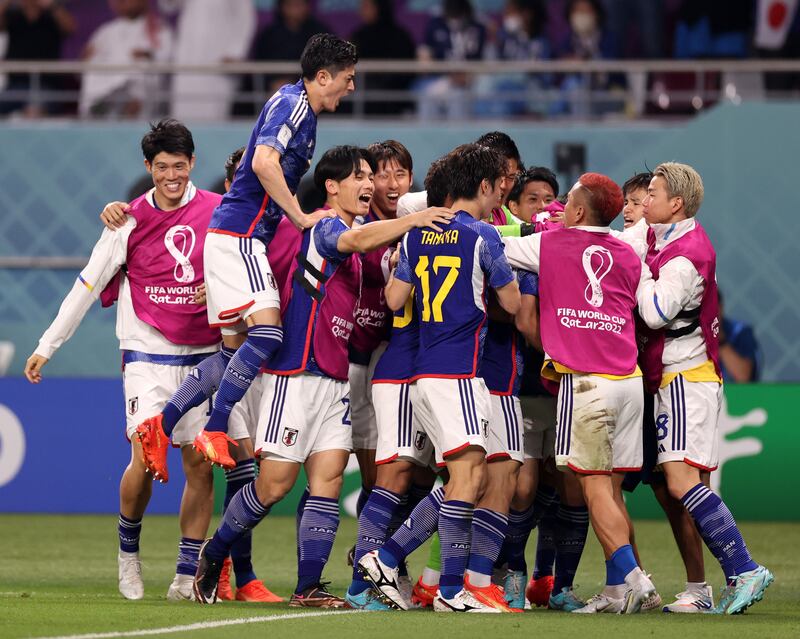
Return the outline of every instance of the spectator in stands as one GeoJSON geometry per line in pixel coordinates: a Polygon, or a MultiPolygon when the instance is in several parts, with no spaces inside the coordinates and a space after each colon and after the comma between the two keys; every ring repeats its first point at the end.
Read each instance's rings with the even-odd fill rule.
{"type": "MultiPolygon", "coordinates": [[[[277,0],[273,22],[259,31],[253,45],[253,59],[259,61],[290,61],[297,62],[309,38],[313,35],[332,31],[326,24],[316,19],[312,14],[309,0],[277,0]]],[[[296,81],[296,75],[265,75],[245,78],[242,89],[247,92],[256,91],[257,95],[246,105],[237,106],[235,115],[250,115],[259,111],[268,96],[284,84],[296,81]]]]}
{"type": "MultiPolygon", "coordinates": [[[[8,39],[5,60],[56,60],[60,58],[63,39],[75,30],[76,24],[72,14],[56,0],[0,0],[0,31],[6,31],[8,39]]],[[[6,91],[0,98],[0,115],[20,111],[31,117],[54,112],[57,105],[41,98],[36,94],[34,78],[31,74],[15,73],[9,76],[6,91]]],[[[62,87],[61,76],[43,75],[40,79],[40,88],[45,91],[56,90],[62,87]]]]}
{"type": "MultiPolygon", "coordinates": [[[[257,14],[252,0],[180,0],[181,10],[177,23],[174,62],[180,64],[215,65],[245,59],[249,53],[257,25],[257,14]]],[[[172,116],[182,121],[221,121],[229,116],[235,87],[239,85],[238,76],[215,74],[180,73],[172,77],[172,116]]]]}
{"type": "MultiPolygon", "coordinates": [[[[483,59],[487,36],[485,26],[475,19],[471,0],[444,0],[442,16],[433,16],[426,27],[423,43],[418,49],[418,57],[422,60],[478,60],[483,59]]],[[[450,118],[464,118],[470,114],[468,101],[471,78],[465,74],[451,74],[424,79],[418,86],[422,93],[419,104],[419,111],[422,118],[435,118],[443,115],[450,118]]]]}
{"type": "MultiPolygon", "coordinates": [[[[360,13],[363,23],[351,36],[351,41],[356,45],[360,60],[375,59],[404,60],[414,59],[416,47],[410,33],[396,21],[394,13],[394,4],[392,0],[361,0],[360,13]]],[[[367,90],[408,90],[414,76],[394,74],[366,74],[362,87],[367,90]]],[[[365,105],[365,114],[395,115],[410,110],[411,106],[407,101],[394,100],[390,102],[368,101],[365,105]]]]}
{"type": "MultiPolygon", "coordinates": [[[[605,11],[599,0],[570,0],[566,6],[566,16],[570,26],[570,30],[566,37],[556,48],[556,57],[561,59],[586,60],[612,59],[614,49],[608,33],[605,29],[605,11]]],[[[561,88],[564,95],[564,102],[558,106],[557,111],[571,113],[575,115],[596,115],[612,111],[620,111],[623,107],[623,100],[609,97],[601,98],[593,95],[594,92],[606,92],[625,87],[625,75],[600,73],[591,73],[588,83],[582,74],[569,74],[562,79],[561,88]]]]}
{"type": "MultiPolygon", "coordinates": [[[[776,20],[761,8],[757,17],[754,44],[756,48],[758,57],[768,59],[800,59],[800,6],[790,4],[785,14],[780,20],[776,20]]],[[[800,73],[794,72],[765,72],[764,77],[764,87],[767,92],[776,92],[783,93],[800,91],[800,73]]],[[[783,98],[787,95],[777,95],[783,98]]]]}
{"type": "MultiPolygon", "coordinates": [[[[504,9],[502,23],[496,35],[496,42],[491,45],[487,56],[504,60],[543,60],[551,57],[550,45],[543,31],[548,19],[548,13],[543,0],[507,0],[504,9]]],[[[486,97],[479,102],[477,114],[494,116],[517,115],[528,113],[544,113],[546,109],[545,103],[541,101],[538,92],[548,87],[550,77],[537,74],[505,73],[480,78],[479,82],[481,95],[486,97]],[[503,96],[516,93],[518,96],[510,99],[503,96]],[[530,98],[521,96],[526,92],[530,98]]]]}
{"type": "Polygon", "coordinates": [[[725,317],[722,292],[719,292],[719,312],[721,319],[721,326],[719,334],[719,358],[724,381],[742,383],[758,381],[760,372],[759,368],[760,348],[751,326],[742,321],[725,317]]]}
{"type": "MultiPolygon", "coordinates": [[[[173,36],[171,31],[156,15],[148,12],[148,0],[109,0],[109,4],[117,17],[101,26],[92,34],[84,52],[84,60],[98,64],[131,64],[144,61],[165,61],[171,58],[173,47],[173,36]]],[[[163,81],[159,75],[151,73],[114,73],[88,72],[83,77],[79,109],[82,116],[89,117],[124,118],[149,117],[157,114],[160,109],[158,97],[163,81]]]]}

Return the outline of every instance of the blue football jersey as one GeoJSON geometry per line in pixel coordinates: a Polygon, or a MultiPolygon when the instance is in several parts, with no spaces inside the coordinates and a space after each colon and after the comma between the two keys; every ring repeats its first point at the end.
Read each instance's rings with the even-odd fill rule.
{"type": "Polygon", "coordinates": [[[415,302],[420,324],[419,347],[414,378],[425,377],[467,378],[476,376],[485,331],[486,315],[485,294],[487,284],[493,288],[500,288],[513,281],[514,275],[506,260],[502,243],[496,229],[471,217],[467,212],[459,211],[449,225],[439,232],[427,229],[413,229],[404,238],[396,277],[413,285],[415,302]]]}
{"type": "Polygon", "coordinates": [[[408,381],[413,377],[415,370],[415,363],[419,346],[419,325],[418,316],[415,307],[413,294],[404,306],[394,313],[388,346],[377,362],[373,375],[373,383],[390,382],[403,382],[408,381]]]}
{"type": "Polygon", "coordinates": [[[284,85],[265,104],[250,137],[228,193],[224,195],[210,222],[209,231],[244,237],[256,237],[266,244],[270,241],[284,212],[268,195],[252,168],[252,159],[257,145],[264,145],[276,149],[281,155],[281,165],[286,183],[291,192],[295,193],[302,177],[308,170],[315,149],[317,116],[308,104],[308,98],[301,78],[297,83],[284,85]]]}
{"type": "MultiPolygon", "coordinates": [[[[518,396],[523,372],[523,356],[524,344],[523,339],[512,323],[489,320],[479,367],[478,376],[484,379],[488,389],[493,394],[518,396]]],[[[538,276],[528,271],[521,270],[516,272],[521,295],[538,296],[538,276]]]]}

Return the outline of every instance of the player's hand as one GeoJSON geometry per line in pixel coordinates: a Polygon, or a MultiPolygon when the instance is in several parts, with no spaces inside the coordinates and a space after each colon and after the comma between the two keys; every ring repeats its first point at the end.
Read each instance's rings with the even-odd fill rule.
{"type": "Polygon", "coordinates": [[[448,225],[454,216],[452,210],[442,207],[430,207],[409,216],[413,219],[414,226],[420,228],[426,227],[438,232],[442,232],[442,228],[438,225],[448,225]]]}
{"type": "Polygon", "coordinates": [[[107,204],[100,215],[100,219],[109,230],[114,231],[123,226],[127,220],[127,213],[130,209],[129,203],[123,202],[115,201],[107,204]]]}
{"type": "Polygon", "coordinates": [[[37,384],[42,380],[41,370],[50,359],[34,353],[28,359],[25,366],[24,373],[30,383],[37,384]]]}
{"type": "Polygon", "coordinates": [[[201,305],[205,305],[207,300],[206,291],[206,286],[204,282],[198,286],[193,298],[194,303],[201,305]]]}
{"type": "Polygon", "coordinates": [[[325,210],[319,210],[313,213],[303,215],[299,222],[298,226],[300,230],[306,230],[313,227],[315,225],[321,220],[326,218],[335,217],[337,213],[332,209],[327,209],[325,210]]]}
{"type": "Polygon", "coordinates": [[[399,263],[400,256],[401,242],[398,242],[397,245],[391,254],[389,260],[389,268],[391,272],[396,268],[399,263]]]}

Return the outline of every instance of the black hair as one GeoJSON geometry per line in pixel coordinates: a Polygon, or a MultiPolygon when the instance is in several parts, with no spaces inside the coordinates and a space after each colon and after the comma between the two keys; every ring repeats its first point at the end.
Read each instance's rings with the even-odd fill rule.
{"type": "Polygon", "coordinates": [[[532,14],[533,24],[525,24],[526,31],[531,38],[537,38],[542,35],[549,16],[545,3],[541,0],[512,0],[513,3],[520,12],[525,12],[532,14]]]}
{"type": "Polygon", "coordinates": [[[329,179],[339,182],[344,180],[354,172],[359,172],[361,167],[361,161],[366,160],[373,172],[378,169],[373,154],[366,149],[350,145],[334,146],[327,150],[320,159],[314,171],[314,184],[321,192],[326,193],[325,182],[329,179]]]}
{"type": "Polygon", "coordinates": [[[427,193],[427,202],[428,206],[444,206],[447,198],[450,193],[450,182],[448,170],[448,164],[449,156],[445,155],[432,163],[429,168],[424,181],[424,187],[427,193]]]}
{"type": "Polygon", "coordinates": [[[643,172],[634,175],[623,184],[622,189],[623,195],[627,195],[628,192],[640,189],[647,190],[654,174],[647,172],[643,172]]]}
{"type": "Polygon", "coordinates": [[[321,33],[311,37],[306,44],[300,59],[303,78],[311,81],[320,70],[326,70],[335,75],[345,68],[355,65],[358,61],[358,57],[355,45],[330,33],[321,33]]]}
{"type": "Polygon", "coordinates": [[[176,119],[166,118],[154,124],[150,123],[150,131],[142,137],[141,146],[144,157],[151,164],[155,156],[162,152],[173,154],[184,154],[189,160],[193,157],[195,148],[192,135],[188,128],[176,119]]]}
{"type": "Polygon", "coordinates": [[[547,183],[553,191],[554,197],[558,197],[559,187],[557,179],[554,173],[548,167],[530,167],[518,176],[508,196],[508,201],[519,202],[523,191],[528,183],[536,181],[547,183]]]}
{"type": "Polygon", "coordinates": [[[392,139],[381,142],[377,142],[369,145],[367,148],[372,154],[379,166],[387,162],[394,160],[401,167],[411,172],[413,171],[413,161],[410,153],[406,147],[401,143],[392,139]]]}
{"type": "Polygon", "coordinates": [[[225,165],[225,176],[229,182],[233,182],[235,172],[244,153],[246,147],[240,147],[231,153],[226,160],[225,165]]]}
{"type": "Polygon", "coordinates": [[[153,178],[151,174],[147,173],[135,181],[129,188],[127,194],[127,202],[131,202],[148,191],[153,188],[153,178]]]}
{"type": "Polygon", "coordinates": [[[483,180],[487,180],[492,186],[506,172],[504,157],[495,150],[481,144],[475,143],[460,146],[448,155],[447,170],[449,176],[450,194],[454,200],[463,199],[471,200],[476,198],[479,192],[479,188],[483,180]]]}
{"type": "Polygon", "coordinates": [[[506,133],[499,131],[493,131],[484,134],[475,141],[476,144],[479,144],[494,150],[506,159],[513,159],[521,166],[521,157],[518,149],[514,141],[506,133]]]}

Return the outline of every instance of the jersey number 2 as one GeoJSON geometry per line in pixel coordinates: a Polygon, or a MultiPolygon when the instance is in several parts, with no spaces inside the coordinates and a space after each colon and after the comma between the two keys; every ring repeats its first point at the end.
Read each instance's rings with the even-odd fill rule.
{"type": "Polygon", "coordinates": [[[421,255],[415,269],[415,273],[420,280],[422,291],[422,321],[429,322],[432,314],[434,322],[443,322],[442,308],[444,301],[456,282],[461,264],[461,257],[438,255],[433,258],[432,267],[434,273],[438,274],[440,267],[449,269],[441,286],[431,300],[429,263],[429,256],[421,255]]]}

